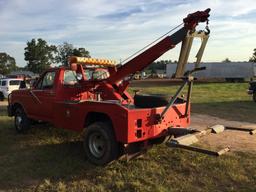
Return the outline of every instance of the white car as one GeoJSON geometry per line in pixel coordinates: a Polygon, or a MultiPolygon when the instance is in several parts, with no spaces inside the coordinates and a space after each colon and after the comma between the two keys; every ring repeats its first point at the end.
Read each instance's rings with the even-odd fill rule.
{"type": "Polygon", "coordinates": [[[5,79],[0,79],[0,101],[3,100],[5,99],[3,98],[8,98],[8,95],[14,90],[16,90],[20,88],[20,84],[22,80],[23,79],[7,78],[3,78],[5,79]]]}

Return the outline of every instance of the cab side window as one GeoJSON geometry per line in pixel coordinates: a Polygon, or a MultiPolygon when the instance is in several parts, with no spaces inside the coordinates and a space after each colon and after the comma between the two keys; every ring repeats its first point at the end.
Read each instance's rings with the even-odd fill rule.
{"type": "Polygon", "coordinates": [[[48,72],[44,75],[43,80],[42,78],[38,84],[37,83],[36,89],[52,89],[54,85],[55,73],[56,72],[48,72]]]}
{"type": "Polygon", "coordinates": [[[65,70],[64,75],[64,85],[73,85],[77,83],[78,83],[78,81],[76,77],[76,72],[69,70],[65,70]]]}

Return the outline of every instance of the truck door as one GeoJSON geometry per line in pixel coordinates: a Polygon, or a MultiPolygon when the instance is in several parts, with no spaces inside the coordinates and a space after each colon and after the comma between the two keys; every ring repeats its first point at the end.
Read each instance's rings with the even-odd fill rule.
{"type": "Polygon", "coordinates": [[[31,101],[31,111],[32,115],[34,115],[44,120],[50,121],[53,117],[53,104],[55,100],[56,93],[55,80],[55,71],[49,71],[44,74],[44,75],[37,84],[35,88],[31,89],[30,93],[33,101],[31,101]]]}

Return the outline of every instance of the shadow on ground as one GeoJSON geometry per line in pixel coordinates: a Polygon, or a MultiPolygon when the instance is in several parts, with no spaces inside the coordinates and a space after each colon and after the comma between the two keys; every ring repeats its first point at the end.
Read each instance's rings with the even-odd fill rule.
{"type": "MultiPolygon", "coordinates": [[[[95,168],[95,167],[87,162],[83,152],[81,142],[78,141],[74,142],[69,142],[54,144],[44,144],[32,146],[29,144],[24,144],[24,142],[27,142],[26,138],[15,134],[12,138],[17,142],[11,141],[13,142],[8,145],[8,149],[1,147],[1,158],[0,167],[1,171],[0,176],[0,186],[7,189],[13,186],[21,186],[35,185],[39,182],[43,180],[48,178],[52,180],[65,179],[71,179],[75,177],[80,176],[85,174],[86,178],[90,181],[94,177],[90,177],[91,171],[89,171],[95,168]]],[[[0,140],[0,145],[5,145],[8,143],[3,143],[0,140]]],[[[34,137],[31,134],[30,137],[34,137]]],[[[3,136],[1,133],[1,137],[3,136]]]]}
{"type": "Polygon", "coordinates": [[[76,133],[71,132],[50,127],[46,124],[38,125],[33,126],[27,134],[17,134],[13,125],[13,118],[6,117],[6,110],[0,107],[0,189],[12,189],[12,186],[20,187],[32,185],[36,185],[49,177],[52,180],[65,179],[69,180],[76,177],[82,176],[86,178],[89,182],[93,182],[93,175],[97,172],[98,168],[87,162],[86,158],[83,151],[81,137],[76,133]]]}

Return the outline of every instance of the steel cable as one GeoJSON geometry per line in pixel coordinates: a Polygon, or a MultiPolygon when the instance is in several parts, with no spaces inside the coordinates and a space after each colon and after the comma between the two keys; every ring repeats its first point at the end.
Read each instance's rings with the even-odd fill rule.
{"type": "Polygon", "coordinates": [[[134,57],[135,56],[139,53],[146,49],[147,48],[161,39],[166,36],[170,33],[178,28],[184,24],[182,23],[178,25],[170,30],[169,31],[158,38],[144,47],[128,57],[119,63],[122,64],[127,61],[134,57]]]}

